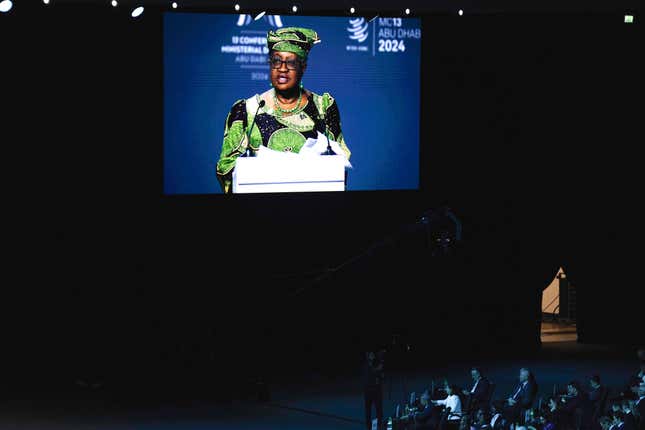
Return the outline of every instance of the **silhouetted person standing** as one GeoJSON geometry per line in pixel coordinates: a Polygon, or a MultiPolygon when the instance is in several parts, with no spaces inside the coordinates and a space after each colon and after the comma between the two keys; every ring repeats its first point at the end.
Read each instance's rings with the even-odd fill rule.
{"type": "Polygon", "coordinates": [[[373,351],[366,352],[366,360],[363,369],[363,379],[365,404],[366,422],[367,429],[371,430],[372,422],[372,405],[374,405],[379,429],[383,427],[383,388],[384,372],[383,368],[384,364],[382,359],[376,355],[373,351]]]}

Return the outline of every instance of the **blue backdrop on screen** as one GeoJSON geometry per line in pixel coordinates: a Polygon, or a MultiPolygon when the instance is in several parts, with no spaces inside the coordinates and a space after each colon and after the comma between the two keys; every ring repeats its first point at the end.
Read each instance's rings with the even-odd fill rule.
{"type": "Polygon", "coordinates": [[[421,21],[417,18],[377,18],[371,21],[356,17],[266,16],[256,21],[247,15],[189,13],[165,13],[164,18],[164,193],[169,194],[209,194],[222,192],[216,177],[215,168],[221,149],[226,116],[234,102],[263,92],[270,88],[266,33],[270,28],[294,26],[308,27],[317,31],[322,41],[312,48],[303,81],[305,87],[319,94],[327,91],[337,100],[345,140],[352,154],[350,160],[353,166],[348,175],[347,190],[386,190],[419,189],[419,178],[421,21]]]}

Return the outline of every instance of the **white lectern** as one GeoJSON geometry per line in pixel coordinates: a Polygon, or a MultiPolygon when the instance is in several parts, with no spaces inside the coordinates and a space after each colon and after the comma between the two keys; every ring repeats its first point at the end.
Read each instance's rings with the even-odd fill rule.
{"type": "Polygon", "coordinates": [[[295,155],[291,157],[238,157],[232,177],[233,181],[232,193],[259,193],[292,192],[341,191],[345,191],[345,158],[338,155],[312,156],[299,156],[295,155]]]}

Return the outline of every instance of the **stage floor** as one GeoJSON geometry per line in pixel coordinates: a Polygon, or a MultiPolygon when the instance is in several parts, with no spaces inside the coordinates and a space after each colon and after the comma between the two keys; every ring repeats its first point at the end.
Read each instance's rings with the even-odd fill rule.
{"type": "Polygon", "coordinates": [[[543,321],[541,324],[541,343],[556,342],[577,342],[577,330],[576,323],[572,321],[543,321]]]}
{"type": "MultiPolygon", "coordinates": [[[[58,398],[36,400],[27,397],[3,401],[0,405],[0,429],[7,430],[213,430],[250,430],[297,429],[336,430],[365,428],[363,402],[360,381],[358,377],[340,380],[318,377],[272,386],[270,402],[234,401],[227,403],[183,402],[181,407],[174,406],[122,407],[117,402],[103,402],[91,392],[85,399],[69,400],[58,398]]],[[[587,386],[588,376],[597,373],[608,386],[616,392],[627,382],[629,375],[637,369],[635,350],[619,350],[611,347],[560,342],[543,346],[539,353],[489,361],[469,360],[462,356],[449,365],[414,372],[390,374],[385,384],[384,407],[386,415],[392,414],[397,403],[402,403],[411,391],[421,392],[430,386],[431,382],[445,379],[463,386],[470,385],[469,368],[474,365],[481,366],[489,378],[497,384],[494,399],[507,397],[515,384],[519,368],[526,366],[534,372],[539,386],[538,397],[545,398],[552,393],[555,385],[562,387],[570,380],[577,379],[587,386]]]]}

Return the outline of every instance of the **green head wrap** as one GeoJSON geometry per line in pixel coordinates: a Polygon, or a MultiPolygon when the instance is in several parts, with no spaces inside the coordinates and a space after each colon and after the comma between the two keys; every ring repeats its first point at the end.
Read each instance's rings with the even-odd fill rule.
{"type": "Polygon", "coordinates": [[[281,28],[275,31],[269,30],[267,36],[267,45],[269,50],[288,52],[293,52],[302,60],[306,61],[310,50],[313,45],[321,42],[316,32],[310,29],[295,27],[288,27],[286,28],[281,28]]]}

